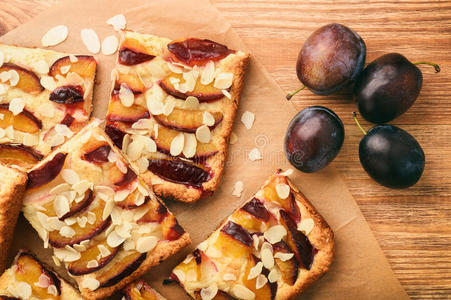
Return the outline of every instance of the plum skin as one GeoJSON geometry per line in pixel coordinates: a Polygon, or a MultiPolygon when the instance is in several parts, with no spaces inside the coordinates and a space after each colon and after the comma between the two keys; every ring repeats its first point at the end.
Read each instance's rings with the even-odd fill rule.
{"type": "Polygon", "coordinates": [[[365,170],[375,181],[384,186],[398,189],[410,187],[416,183],[420,178],[423,172],[425,164],[425,156],[421,147],[414,137],[405,131],[393,125],[377,125],[368,131],[368,132],[360,142],[359,147],[359,158],[362,166],[365,170]]]}
{"type": "Polygon", "coordinates": [[[354,97],[361,115],[368,121],[379,124],[391,121],[405,112],[411,107],[419,95],[422,85],[422,73],[419,68],[402,55],[397,53],[389,53],[378,58],[369,64],[363,71],[357,80],[354,89],[354,97]]]}
{"type": "Polygon", "coordinates": [[[298,79],[308,88],[314,93],[320,95],[327,95],[336,92],[356,79],[363,69],[366,57],[366,46],[363,40],[357,33],[345,26],[337,23],[333,23],[324,26],[313,32],[306,41],[299,53],[296,65],[296,71],[298,79]]]}
{"type": "Polygon", "coordinates": [[[308,173],[315,172],[323,168],[333,160],[339,152],[342,146],[344,139],[344,129],[342,121],[334,112],[327,108],[320,106],[311,106],[301,111],[293,118],[288,127],[284,141],[285,151],[287,158],[292,165],[299,170],[308,173]]]}

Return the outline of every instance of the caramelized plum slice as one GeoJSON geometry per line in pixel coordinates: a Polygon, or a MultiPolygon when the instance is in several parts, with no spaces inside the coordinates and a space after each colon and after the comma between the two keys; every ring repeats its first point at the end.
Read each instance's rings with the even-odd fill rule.
{"type": "Polygon", "coordinates": [[[157,294],[144,280],[140,279],[130,284],[123,289],[122,292],[124,294],[125,300],[157,300],[162,298],[157,295],[157,294]]]}
{"type": "Polygon", "coordinates": [[[160,203],[158,202],[148,202],[147,205],[151,205],[154,207],[151,207],[147,213],[136,222],[139,224],[143,223],[154,222],[161,223],[166,216],[168,216],[168,211],[166,207],[160,203]]]}
{"type": "Polygon", "coordinates": [[[109,169],[109,178],[114,185],[119,186],[126,186],[137,178],[137,175],[129,168],[127,168],[127,173],[123,173],[118,169],[116,165],[115,165],[109,169]]]}
{"type": "Polygon", "coordinates": [[[92,238],[103,232],[111,223],[111,218],[109,217],[104,221],[102,217],[105,204],[104,200],[100,200],[92,203],[87,210],[80,215],[80,217],[88,217],[88,213],[91,212],[95,213],[96,219],[93,224],[87,223],[83,228],[77,223],[75,223],[69,227],[75,232],[73,236],[70,237],[61,235],[59,231],[53,231],[49,233],[49,243],[54,247],[59,248],[63,247],[67,245],[73,245],[92,238]]]}
{"type": "Polygon", "coordinates": [[[183,184],[195,187],[200,188],[204,182],[210,180],[210,174],[198,164],[190,163],[177,158],[172,159],[168,158],[169,159],[149,159],[149,163],[148,170],[152,172],[162,178],[169,181],[183,184]]]}
{"type": "Polygon", "coordinates": [[[110,138],[116,146],[120,149],[122,149],[122,145],[123,139],[125,135],[125,132],[122,131],[113,125],[106,125],[105,130],[105,131],[110,138]]]}
{"type": "Polygon", "coordinates": [[[108,156],[111,150],[111,147],[107,144],[103,144],[88,152],[87,152],[83,155],[83,159],[90,162],[97,163],[104,163],[108,162],[108,156]]]}
{"type": "Polygon", "coordinates": [[[118,77],[116,79],[114,87],[112,94],[114,95],[118,94],[121,86],[121,84],[125,84],[134,94],[141,94],[145,89],[146,88],[144,84],[138,76],[133,74],[128,74],[118,73],[118,77]]]}
{"type": "Polygon", "coordinates": [[[123,42],[119,51],[118,56],[118,63],[129,66],[138,64],[152,60],[155,56],[148,53],[146,47],[137,40],[132,38],[126,38],[123,42]]]}
{"type": "Polygon", "coordinates": [[[205,65],[209,61],[217,61],[225,57],[230,54],[235,52],[226,46],[207,39],[189,38],[188,39],[176,41],[171,42],[167,47],[173,58],[178,61],[191,66],[197,65],[200,66],[205,65]]]}
{"type": "MultiPolygon", "coordinates": [[[[178,265],[174,270],[180,270],[186,273],[190,271],[195,271],[196,277],[192,279],[197,282],[201,282],[210,278],[213,274],[218,272],[217,266],[214,263],[203,251],[197,249],[192,252],[193,259],[188,262],[184,262],[178,265]]],[[[172,272],[171,277],[180,282],[180,279],[172,272]]]]}
{"type": "Polygon", "coordinates": [[[61,283],[60,281],[53,272],[49,271],[31,254],[25,252],[21,252],[18,257],[16,263],[17,267],[14,274],[17,281],[26,282],[31,286],[32,291],[32,295],[40,299],[59,299],[61,292],[61,283]],[[47,277],[46,284],[49,284],[45,288],[34,284],[38,282],[42,282],[38,279],[43,275],[47,277]],[[48,287],[51,285],[55,285],[57,292],[57,296],[48,293],[48,287]]]}
{"type": "Polygon", "coordinates": [[[67,154],[65,153],[57,153],[51,160],[47,162],[39,168],[31,171],[28,174],[28,180],[27,187],[28,189],[35,188],[39,187],[48,183],[57,177],[61,170],[64,164],[67,154]]]}
{"type": "Polygon", "coordinates": [[[314,254],[314,249],[307,237],[300,231],[297,230],[296,224],[288,213],[284,210],[280,210],[281,223],[284,225],[287,230],[287,243],[292,250],[293,250],[298,261],[300,263],[309,271],[313,262],[314,254]]]}
{"type": "Polygon", "coordinates": [[[270,218],[270,214],[269,212],[260,200],[254,197],[241,208],[241,210],[245,211],[257,218],[264,221],[264,222],[268,222],[270,218]]]}
{"type": "Polygon", "coordinates": [[[67,76],[61,73],[61,68],[66,66],[70,66],[69,72],[74,72],[83,77],[93,77],[95,73],[97,64],[96,60],[92,56],[80,55],[76,55],[78,61],[73,63],[70,61],[70,57],[68,56],[63,57],[55,61],[50,68],[49,75],[54,77],[57,75],[67,76]]]}
{"type": "Polygon", "coordinates": [[[159,82],[160,86],[167,94],[171,95],[176,98],[184,100],[189,96],[193,96],[197,98],[201,102],[212,102],[223,98],[224,96],[221,90],[215,87],[213,82],[207,85],[200,84],[200,79],[198,79],[193,90],[194,91],[190,91],[182,92],[177,89],[171,81],[171,78],[179,79],[180,83],[184,83],[183,74],[172,73],[167,77],[159,82]]]}
{"type": "Polygon", "coordinates": [[[103,241],[97,242],[81,253],[81,256],[79,260],[72,262],[68,264],[68,269],[69,273],[76,276],[81,275],[88,274],[99,270],[109,263],[115,256],[119,252],[120,247],[113,248],[109,246],[105,240],[103,241]],[[104,248],[108,250],[109,254],[105,256],[102,256],[99,246],[104,248]],[[88,267],[88,263],[93,260],[97,261],[98,265],[97,267],[88,267]]]}
{"type": "Polygon", "coordinates": [[[3,117],[0,121],[0,128],[6,128],[11,125],[12,125],[15,130],[22,131],[28,133],[35,133],[39,132],[42,127],[42,122],[37,118],[29,111],[25,108],[20,114],[14,115],[9,109],[9,104],[5,103],[6,104],[0,104],[0,113],[3,117]]]}
{"type": "Polygon", "coordinates": [[[62,104],[70,104],[74,103],[83,102],[84,101],[83,94],[83,90],[81,86],[69,85],[65,85],[67,86],[60,86],[50,93],[49,98],[51,101],[62,104]]]}
{"type": "Polygon", "coordinates": [[[115,203],[115,204],[123,209],[129,210],[134,209],[140,207],[145,204],[150,200],[150,197],[148,196],[144,197],[144,201],[142,204],[138,205],[136,204],[136,200],[139,195],[141,195],[141,193],[137,190],[139,189],[135,189],[132,193],[130,193],[126,199],[122,201],[118,202],[115,203]]]}
{"type": "MultiPolygon", "coordinates": [[[[187,110],[178,108],[174,108],[171,114],[167,116],[163,114],[153,116],[158,123],[164,126],[174,130],[186,132],[191,133],[195,133],[198,128],[203,125],[203,118],[204,110],[187,110]]],[[[217,126],[221,122],[223,118],[223,114],[220,112],[211,112],[211,113],[215,120],[215,124],[212,126],[210,126],[211,129],[217,126]]]]}
{"type": "MultiPolygon", "coordinates": [[[[248,257],[252,250],[251,249],[253,240],[248,231],[241,226],[230,221],[220,231],[216,240],[213,245],[217,249],[226,256],[231,257],[237,259],[241,259],[248,257]]],[[[237,260],[237,263],[241,264],[240,260],[237,260]]]]}
{"type": "MultiPolygon", "coordinates": [[[[298,277],[299,269],[299,264],[297,260],[296,261],[296,256],[293,255],[293,257],[289,259],[284,261],[278,258],[275,258],[275,262],[279,268],[280,272],[281,272],[282,280],[290,286],[294,285],[298,277]]],[[[293,253],[285,242],[281,241],[273,245],[274,254],[279,253],[277,252],[287,254],[293,253]]]]}
{"type": "Polygon", "coordinates": [[[275,218],[264,206],[258,199],[254,198],[247,203],[240,209],[234,212],[232,216],[233,220],[238,224],[242,226],[247,230],[254,232],[264,232],[271,226],[277,223],[275,218]]]}
{"type": "MultiPolygon", "coordinates": [[[[256,285],[257,278],[249,279],[248,278],[251,268],[255,267],[260,260],[256,257],[254,255],[250,255],[248,261],[243,279],[243,284],[255,294],[255,299],[264,300],[270,300],[274,299],[277,291],[277,282],[271,283],[269,281],[262,287],[257,290],[256,285]]],[[[265,275],[267,277],[269,273],[269,270],[263,267],[261,274],[265,275]]]]}
{"type": "Polygon", "coordinates": [[[179,225],[177,220],[176,219],[172,214],[168,214],[163,220],[161,224],[162,226],[163,235],[165,239],[171,241],[179,239],[185,232],[185,230],[179,225]]]}
{"type": "Polygon", "coordinates": [[[39,77],[33,72],[29,70],[15,64],[11,63],[4,63],[0,68],[0,73],[13,70],[17,72],[19,76],[19,80],[15,86],[15,87],[20,89],[27,93],[34,94],[38,94],[45,89],[41,86],[39,77]]]}
{"type": "Polygon", "coordinates": [[[29,147],[25,146],[21,144],[0,144],[0,161],[8,165],[17,165],[28,169],[35,165],[41,160],[42,160],[43,156],[35,150],[29,147]]]}
{"type": "MultiPolygon", "coordinates": [[[[64,220],[77,214],[84,211],[91,204],[94,199],[94,196],[92,190],[88,189],[85,193],[84,199],[77,203],[73,201],[69,211],[66,214],[59,218],[60,220],[64,220]]],[[[54,209],[53,202],[54,201],[51,201],[46,203],[42,206],[45,208],[45,212],[49,217],[56,216],[56,213],[54,209]]]]}
{"type": "Polygon", "coordinates": [[[248,231],[242,227],[242,226],[231,221],[229,221],[221,230],[221,232],[233,238],[241,243],[251,248],[253,240],[248,231]]]}
{"type": "Polygon", "coordinates": [[[286,178],[282,176],[274,176],[270,181],[263,189],[265,199],[269,201],[275,202],[281,205],[291,216],[295,222],[299,222],[301,218],[300,210],[297,204],[294,196],[291,191],[290,194],[287,198],[281,199],[278,195],[276,189],[276,184],[288,184],[286,178]]]}
{"type": "Polygon", "coordinates": [[[102,268],[100,274],[96,278],[100,283],[101,288],[112,286],[131,274],[140,266],[145,259],[147,255],[146,253],[132,252],[125,256],[126,257],[121,257],[119,261],[117,261],[108,268],[102,268]]]}
{"type": "Polygon", "coordinates": [[[63,120],[59,123],[65,125],[69,127],[74,123],[75,119],[71,114],[67,113],[63,119],[63,120]]]}
{"type": "MultiPolygon", "coordinates": [[[[152,130],[152,136],[157,146],[159,151],[166,154],[170,154],[170,150],[171,144],[174,138],[180,133],[176,130],[170,129],[163,126],[158,127],[158,137],[155,136],[155,132],[152,130]]],[[[216,145],[211,141],[208,143],[197,143],[196,152],[194,156],[196,158],[206,158],[212,156],[218,152],[216,145]]],[[[181,152],[180,156],[184,155],[181,152]]]]}
{"type": "Polygon", "coordinates": [[[142,106],[135,104],[129,107],[126,107],[122,105],[118,98],[112,98],[109,104],[108,109],[107,120],[110,122],[116,122],[121,121],[119,122],[133,123],[141,119],[145,118],[149,118],[150,115],[147,109],[142,106]]]}

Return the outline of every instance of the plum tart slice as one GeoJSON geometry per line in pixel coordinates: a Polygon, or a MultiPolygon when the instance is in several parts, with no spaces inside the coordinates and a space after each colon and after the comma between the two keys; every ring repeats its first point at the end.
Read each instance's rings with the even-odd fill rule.
{"type": "Polygon", "coordinates": [[[166,298],[161,295],[142,279],[140,279],[125,287],[122,291],[123,297],[124,300],[166,300],[166,298]]]}
{"type": "Polygon", "coordinates": [[[38,260],[34,255],[29,252],[24,250],[20,250],[16,257],[13,265],[0,276],[0,299],[40,299],[63,300],[81,300],[83,299],[77,290],[38,260]]]}
{"type": "Polygon", "coordinates": [[[64,263],[69,275],[73,277],[78,284],[83,297],[89,299],[106,298],[142,275],[151,267],[159,263],[182,248],[190,242],[189,236],[178,223],[174,217],[129,165],[125,157],[114,145],[102,128],[99,120],[93,120],[76,135],[45,158],[28,172],[28,181],[23,206],[24,215],[44,241],[44,246],[53,248],[55,263],[64,263]]]}
{"type": "Polygon", "coordinates": [[[2,57],[0,68],[0,161],[10,165],[16,165],[25,170],[29,169],[58,146],[87,124],[92,110],[92,95],[97,63],[94,57],[81,55],[77,56],[43,49],[18,47],[0,44],[0,57],[2,57]]]}
{"type": "Polygon", "coordinates": [[[334,255],[334,239],[333,232],[325,221],[300,191],[294,186],[285,173],[277,171],[250,200],[245,203],[223,222],[219,228],[197,247],[195,251],[187,256],[185,260],[173,269],[171,278],[177,281],[193,299],[257,299],[261,300],[290,299],[299,294],[328,271],[334,255]]]}
{"type": "Polygon", "coordinates": [[[106,131],[118,147],[127,155],[147,183],[152,185],[156,194],[162,198],[185,202],[193,202],[214,192],[220,180],[225,161],[228,142],[236,110],[240,100],[240,95],[249,58],[248,54],[230,49],[226,46],[210,40],[193,38],[188,38],[174,41],[161,37],[124,30],[121,37],[121,43],[116,66],[112,72],[113,84],[108,110],[106,131]]]}

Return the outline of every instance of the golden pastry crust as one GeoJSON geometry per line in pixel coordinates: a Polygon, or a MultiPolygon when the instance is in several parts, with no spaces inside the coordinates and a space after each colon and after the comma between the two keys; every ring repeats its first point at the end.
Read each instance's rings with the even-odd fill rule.
{"type": "MultiPolygon", "coordinates": [[[[233,81],[230,90],[231,100],[224,96],[217,101],[209,102],[204,102],[199,105],[199,110],[204,110],[217,111],[223,113],[223,119],[211,132],[212,138],[211,142],[215,147],[215,154],[206,158],[204,165],[207,166],[210,177],[207,181],[203,182],[200,187],[195,187],[185,184],[167,180],[149,171],[141,171],[141,175],[148,184],[152,184],[155,192],[160,198],[167,200],[173,200],[183,202],[194,202],[201,198],[209,196],[214,192],[218,185],[223,172],[225,161],[227,155],[228,143],[240,98],[246,72],[249,62],[249,54],[238,51],[229,55],[215,63],[218,72],[233,73],[233,81]]],[[[148,53],[156,56],[151,63],[144,63],[136,66],[126,66],[118,64],[116,68],[116,72],[129,74],[135,72],[142,78],[146,74],[158,64],[165,75],[147,80],[153,82],[153,84],[158,86],[161,79],[170,74],[167,68],[167,46],[171,40],[146,34],[141,34],[129,31],[125,31],[122,36],[122,44],[126,39],[131,39],[135,40],[148,49],[148,53]],[[153,67],[149,67],[152,62],[153,67]]],[[[172,101],[176,103],[176,107],[183,107],[183,100],[179,100],[165,92],[166,101],[172,101]]],[[[135,104],[140,105],[147,109],[144,98],[144,96],[139,95],[135,97],[135,104]]],[[[159,127],[165,126],[156,121],[159,127]]],[[[114,125],[115,121],[107,123],[114,125]]],[[[172,158],[168,154],[166,157],[172,158]]],[[[110,110],[109,115],[113,113],[110,110]]],[[[146,82],[146,78],[142,81],[146,82]]],[[[151,156],[143,156],[148,158],[151,156]]]]}
{"type": "MultiPolygon", "coordinates": [[[[102,194],[98,189],[109,185],[113,187],[108,172],[117,167],[118,162],[122,162],[125,166],[129,166],[128,160],[106,135],[99,120],[94,120],[75,136],[37,165],[32,170],[38,169],[54,158],[59,152],[68,153],[66,160],[67,164],[63,166],[64,170],[70,169],[80,176],[80,180],[91,182],[94,195],[93,206],[95,211],[95,204],[106,196],[108,202],[115,203],[109,214],[102,217],[104,221],[111,217],[111,224],[101,230],[99,234],[88,237],[90,245],[99,245],[98,241],[107,243],[103,245],[110,245],[109,238],[121,224],[127,223],[129,236],[116,246],[109,246],[118,249],[115,255],[97,270],[76,275],[69,273],[76,281],[84,298],[89,299],[98,299],[107,297],[143,275],[152,267],[158,264],[190,243],[189,235],[178,224],[176,220],[163,204],[145,185],[139,176],[128,184],[119,186],[113,195],[109,194],[102,194]],[[102,147],[108,147],[107,156],[115,162],[107,161],[94,163],[80,157],[102,147]],[[142,236],[156,238],[156,246],[150,250],[139,250],[138,245],[142,236]],[[133,192],[126,194],[130,196],[136,193],[134,197],[118,201],[114,195],[128,189],[133,192]],[[85,282],[93,279],[97,280],[98,285],[102,280],[110,286],[93,288],[85,282]],[[142,193],[142,189],[146,189],[148,193],[148,200],[143,200],[143,203],[134,202],[138,198],[138,194],[142,193]],[[121,264],[123,258],[131,254],[140,254],[137,259],[121,264]],[[154,220],[138,222],[147,215],[147,211],[151,213],[150,217],[161,217],[160,221],[154,220]],[[130,208],[124,208],[119,204],[130,200],[137,205],[130,208]],[[119,217],[113,217],[113,209],[117,212],[119,217]],[[124,265],[132,274],[126,275],[128,271],[124,271],[124,265]],[[121,279],[117,282],[110,275],[121,279]],[[130,246],[124,246],[128,241],[130,246]],[[120,219],[120,223],[115,223],[120,219]]],[[[24,203],[24,215],[43,239],[47,238],[45,218],[39,218],[37,209],[42,205],[46,205],[47,190],[53,189],[60,182],[57,176],[54,183],[50,185],[27,190],[24,203]]],[[[107,210],[103,209],[103,215],[107,210]]],[[[74,246],[74,250],[80,248],[74,246]]],[[[80,253],[87,251],[82,249],[80,253]]],[[[66,263],[68,268],[70,261],[66,263]]],[[[87,263],[84,259],[82,263],[87,263]]]]}
{"type": "Polygon", "coordinates": [[[0,245],[2,245],[0,248],[0,274],[6,269],[6,262],[10,245],[13,237],[14,230],[22,204],[22,198],[25,190],[27,178],[26,174],[14,168],[8,167],[0,163],[0,171],[2,182],[0,186],[0,245]]]}
{"type": "MultiPolygon", "coordinates": [[[[264,195],[263,189],[276,177],[283,176],[288,184],[296,202],[299,207],[301,218],[297,225],[299,229],[299,222],[308,219],[312,219],[314,224],[313,228],[306,235],[309,241],[316,251],[313,261],[309,270],[303,267],[299,267],[296,281],[291,285],[287,284],[280,277],[277,281],[277,291],[273,299],[278,300],[292,299],[296,296],[300,294],[328,271],[333,260],[334,254],[334,235],[332,230],[327,223],[313,206],[307,199],[287,177],[279,170],[262,188],[257,194],[238,208],[232,215],[225,219],[211,235],[196,248],[203,252],[220,270],[223,259],[222,255],[228,256],[228,254],[219,254],[215,251],[209,252],[211,247],[218,249],[215,244],[218,238],[219,231],[230,221],[236,222],[240,225],[246,228],[244,224],[238,223],[236,213],[247,204],[254,199],[264,200],[264,203],[268,202],[264,195]],[[209,256],[209,253],[217,253],[213,256],[209,256]]],[[[227,264],[219,275],[209,274],[214,279],[207,284],[215,282],[222,292],[231,293],[232,288],[231,284],[243,284],[244,271],[246,263],[241,260],[239,264],[235,264],[226,258],[224,258],[227,264]],[[225,273],[229,273],[236,276],[236,280],[229,281],[229,283],[222,279],[225,273]]],[[[206,283],[197,282],[191,287],[189,286],[193,283],[179,282],[185,289],[188,295],[195,298],[194,293],[198,293],[201,288],[207,288],[206,283]]],[[[172,274],[179,281],[178,277],[181,270],[187,276],[189,269],[186,269],[185,261],[190,261],[189,256],[185,260],[174,269],[172,274]]],[[[264,205],[275,217],[279,208],[272,207],[272,205],[264,205]]],[[[232,251],[233,247],[228,247],[224,245],[228,251],[232,251]]],[[[186,277],[182,273],[182,278],[186,277]]]]}
{"type": "MultiPolygon", "coordinates": [[[[12,145],[16,146],[15,151],[22,155],[0,155],[0,160],[3,160],[6,164],[19,166],[22,170],[26,171],[72,135],[80,130],[83,126],[87,124],[92,111],[92,101],[97,62],[92,56],[80,55],[76,56],[44,49],[19,47],[10,45],[0,44],[0,52],[5,59],[3,64],[0,68],[0,72],[4,77],[9,72],[17,74],[19,81],[11,84],[11,80],[0,82],[0,103],[3,115],[10,112],[12,100],[17,99],[24,102],[24,109],[14,118],[12,130],[14,134],[4,135],[0,139],[0,144],[12,145]],[[68,93],[69,88],[73,92],[78,91],[80,99],[75,96],[50,100],[52,94],[61,96],[68,93]],[[67,128],[56,128],[57,125],[62,126],[66,124],[67,128]]],[[[8,122],[3,121],[0,127],[4,129],[8,127],[8,122]]],[[[2,147],[2,151],[13,151],[6,150],[2,147]]],[[[6,116],[3,120],[10,117],[6,116]]]]}
{"type": "MultiPolygon", "coordinates": [[[[22,253],[28,254],[37,262],[44,267],[46,271],[51,273],[60,280],[61,288],[61,300],[81,300],[83,299],[78,291],[67,282],[50,269],[48,266],[41,262],[33,255],[29,252],[25,250],[20,250],[17,256],[16,255],[16,260],[22,253]]],[[[10,293],[9,289],[17,283],[15,277],[13,268],[15,265],[14,263],[10,268],[3,273],[0,278],[0,295],[12,297],[15,296],[10,293]]]]}

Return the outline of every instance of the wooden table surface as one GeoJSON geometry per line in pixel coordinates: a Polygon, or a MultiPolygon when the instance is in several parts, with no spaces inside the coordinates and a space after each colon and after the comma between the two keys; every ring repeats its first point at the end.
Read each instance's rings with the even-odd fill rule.
{"type": "MultiPolygon", "coordinates": [[[[346,137],[343,148],[333,164],[341,171],[348,187],[358,203],[398,278],[412,299],[451,299],[451,66],[451,1],[407,0],[356,1],[348,2],[343,1],[253,0],[240,1],[232,0],[213,0],[213,4],[224,14],[252,51],[286,92],[294,90],[299,84],[295,72],[295,62],[302,43],[312,31],[324,24],[335,22],[343,23],[357,31],[365,41],[368,49],[367,62],[385,53],[392,52],[402,53],[412,61],[428,60],[440,64],[442,71],[436,75],[431,67],[421,66],[424,77],[422,92],[413,107],[405,114],[392,122],[414,135],[422,146],[426,155],[426,168],[420,181],[414,187],[403,190],[392,190],[379,186],[368,177],[360,165],[358,157],[358,144],[362,136],[358,128],[354,125],[351,114],[355,108],[350,93],[331,96],[317,96],[305,90],[293,99],[299,109],[312,105],[322,105],[333,109],[345,123],[346,137]]],[[[59,0],[0,0],[0,35],[29,20],[59,0]]],[[[370,128],[370,124],[363,122],[365,128],[370,128]]]]}

